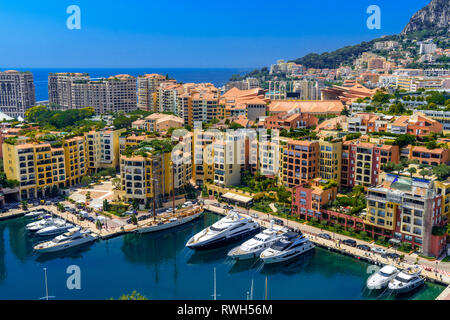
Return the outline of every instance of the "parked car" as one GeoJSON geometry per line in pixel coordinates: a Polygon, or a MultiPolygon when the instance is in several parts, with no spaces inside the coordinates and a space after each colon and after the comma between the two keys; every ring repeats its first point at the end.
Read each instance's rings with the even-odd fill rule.
{"type": "Polygon", "coordinates": [[[372,247],[372,252],[380,254],[385,254],[386,252],[387,251],[383,249],[378,247],[372,247]]]}
{"type": "Polygon", "coordinates": [[[330,240],[332,239],[330,235],[326,233],[320,233],[318,236],[325,239],[330,240]]]}
{"type": "Polygon", "coordinates": [[[138,221],[142,221],[149,218],[149,216],[147,215],[142,215],[137,218],[138,221]]]}
{"type": "Polygon", "coordinates": [[[132,210],[129,210],[125,212],[124,215],[131,215],[136,213],[132,210]]]}
{"type": "Polygon", "coordinates": [[[132,219],[130,218],[126,220],[127,225],[128,224],[131,224],[132,223],[132,219]]]}
{"type": "Polygon", "coordinates": [[[283,220],[279,219],[275,219],[277,218],[273,219],[275,224],[283,226],[284,224],[283,220]]]}
{"type": "Polygon", "coordinates": [[[221,207],[220,203],[212,203],[213,206],[220,208],[221,207]]]}
{"type": "Polygon", "coordinates": [[[357,246],[357,242],[355,240],[351,239],[346,239],[342,241],[342,243],[348,246],[355,247],[357,246]]]}
{"type": "Polygon", "coordinates": [[[371,251],[371,247],[367,245],[363,244],[360,244],[356,246],[356,248],[366,251],[371,251]]]}
{"type": "Polygon", "coordinates": [[[232,210],[233,208],[233,207],[228,205],[224,205],[223,208],[227,210],[232,210]]]}
{"type": "Polygon", "coordinates": [[[193,204],[191,201],[189,201],[185,202],[182,206],[184,208],[194,205],[193,204]]]}
{"type": "Polygon", "coordinates": [[[95,223],[96,219],[90,216],[86,218],[88,221],[95,223]]]}
{"type": "Polygon", "coordinates": [[[385,254],[382,254],[382,257],[387,258],[395,259],[399,259],[400,257],[400,255],[396,253],[390,253],[386,252],[385,254]]]}

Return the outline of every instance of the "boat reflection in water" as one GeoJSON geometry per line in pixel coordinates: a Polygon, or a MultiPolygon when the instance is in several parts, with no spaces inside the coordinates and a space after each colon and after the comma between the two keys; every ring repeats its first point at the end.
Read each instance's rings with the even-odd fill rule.
{"type": "Polygon", "coordinates": [[[280,273],[290,275],[302,272],[301,270],[305,268],[311,260],[315,254],[315,250],[310,250],[306,252],[295,258],[275,264],[262,264],[260,273],[264,275],[270,275],[280,273]]]}
{"type": "Polygon", "coordinates": [[[92,248],[91,243],[86,243],[81,245],[61,251],[54,252],[38,253],[34,253],[36,254],[36,258],[35,260],[40,263],[44,263],[50,261],[58,259],[79,259],[83,258],[83,255],[90,251],[92,248]]]}

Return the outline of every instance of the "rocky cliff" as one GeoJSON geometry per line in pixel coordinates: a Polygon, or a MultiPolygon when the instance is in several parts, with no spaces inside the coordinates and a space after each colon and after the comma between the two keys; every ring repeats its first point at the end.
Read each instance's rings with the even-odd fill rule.
{"type": "Polygon", "coordinates": [[[403,35],[423,30],[440,32],[445,30],[449,33],[450,9],[449,11],[450,4],[450,0],[432,0],[428,5],[415,13],[412,17],[409,22],[405,27],[402,32],[403,35]]]}

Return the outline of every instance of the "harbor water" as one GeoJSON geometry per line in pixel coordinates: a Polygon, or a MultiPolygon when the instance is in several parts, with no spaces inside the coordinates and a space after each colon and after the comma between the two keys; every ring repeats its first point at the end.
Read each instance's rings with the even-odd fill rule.
{"type": "Polygon", "coordinates": [[[39,299],[45,295],[45,288],[43,268],[47,268],[49,294],[57,299],[103,299],[116,298],[135,290],[150,299],[212,299],[213,289],[213,272],[216,267],[218,299],[246,299],[253,279],[253,299],[264,299],[265,281],[267,276],[268,299],[435,299],[445,288],[437,284],[427,283],[417,291],[400,297],[395,297],[386,293],[370,292],[365,287],[365,281],[374,268],[370,264],[350,257],[318,248],[288,263],[263,267],[258,260],[235,263],[226,258],[226,254],[235,244],[219,249],[209,251],[195,252],[185,247],[186,242],[191,236],[219,219],[220,216],[206,212],[202,217],[188,224],[172,229],[150,234],[128,234],[107,240],[101,240],[89,245],[62,252],[39,255],[33,252],[33,245],[42,240],[30,235],[24,228],[29,221],[24,217],[0,222],[0,299],[39,299]],[[68,289],[67,280],[71,274],[66,272],[70,265],[76,265],[81,269],[80,289],[68,289]]]}

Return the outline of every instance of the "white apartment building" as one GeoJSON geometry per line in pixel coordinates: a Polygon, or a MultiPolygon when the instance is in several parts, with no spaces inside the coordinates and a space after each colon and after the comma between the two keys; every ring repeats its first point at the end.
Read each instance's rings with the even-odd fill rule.
{"type": "Polygon", "coordinates": [[[30,72],[22,72],[14,70],[8,70],[6,71],[0,72],[0,111],[14,118],[23,117],[26,110],[35,105],[35,88],[33,78],[33,74],[30,72]]]}

